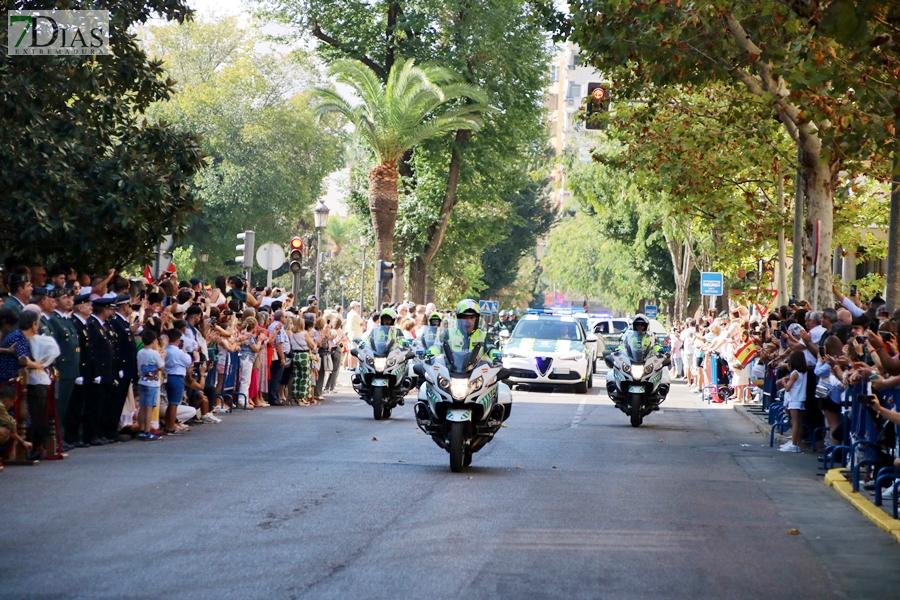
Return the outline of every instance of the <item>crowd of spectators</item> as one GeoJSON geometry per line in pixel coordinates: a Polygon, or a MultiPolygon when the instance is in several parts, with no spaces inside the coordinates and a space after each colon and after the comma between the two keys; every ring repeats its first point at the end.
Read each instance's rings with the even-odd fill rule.
{"type": "Polygon", "coordinates": [[[880,294],[863,301],[855,295],[846,295],[835,285],[834,304],[816,311],[807,301],[792,302],[764,316],[758,314],[751,316],[745,307],[735,306],[729,314],[713,315],[676,324],[671,335],[674,377],[685,377],[692,391],[701,393],[715,383],[732,392],[731,402],[758,401],[765,388],[772,397],[780,397],[791,419],[791,438],[779,449],[784,452],[801,452],[811,433],[823,427],[826,444],[837,445],[846,441],[849,409],[844,391],[851,387],[860,391],[857,397],[874,423],[879,447],[875,472],[882,466],[900,466],[896,453],[894,426],[900,423],[895,401],[900,389],[900,349],[898,345],[900,309],[889,312],[880,294]],[[720,367],[715,374],[710,367],[713,361],[720,367]],[[748,342],[751,350],[739,356],[739,350],[747,350],[748,342]],[[751,356],[745,363],[741,358],[751,356]]]}
{"type": "Polygon", "coordinates": [[[30,462],[72,450],[132,440],[154,441],[187,433],[193,425],[219,423],[232,408],[249,409],[290,404],[310,407],[324,401],[327,394],[337,392],[340,368],[354,366],[349,351],[353,340],[363,337],[368,313],[361,312],[359,302],[323,310],[313,295],[303,303],[278,288],[250,288],[241,276],[218,276],[210,286],[197,278],[180,281],[168,278],[153,284],[142,278],[125,278],[112,271],[96,278],[59,265],[49,270],[32,266],[12,269],[6,278],[0,318],[0,401],[0,461],[20,453],[30,462]]]}

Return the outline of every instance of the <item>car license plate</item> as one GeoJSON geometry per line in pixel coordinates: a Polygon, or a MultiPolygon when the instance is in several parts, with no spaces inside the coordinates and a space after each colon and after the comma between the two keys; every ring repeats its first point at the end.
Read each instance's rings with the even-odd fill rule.
{"type": "Polygon", "coordinates": [[[570,369],[566,368],[554,368],[552,373],[556,374],[565,375],[570,373],[570,369]]]}
{"type": "Polygon", "coordinates": [[[640,386],[630,386],[629,389],[629,393],[642,393],[644,392],[644,388],[640,386]]]}
{"type": "Polygon", "coordinates": [[[387,387],[388,383],[386,379],[373,379],[372,384],[370,384],[374,387],[387,387]]]}

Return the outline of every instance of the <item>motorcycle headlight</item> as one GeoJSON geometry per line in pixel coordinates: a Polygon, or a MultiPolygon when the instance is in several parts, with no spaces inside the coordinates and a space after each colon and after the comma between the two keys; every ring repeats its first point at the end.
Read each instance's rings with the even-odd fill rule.
{"type": "Polygon", "coordinates": [[[465,400],[469,393],[469,380],[461,377],[455,377],[450,380],[450,394],[454,400],[465,400]]]}
{"type": "Polygon", "coordinates": [[[438,385],[441,389],[446,390],[450,387],[450,381],[449,381],[445,378],[439,375],[438,376],[438,380],[437,378],[438,385]]]}
{"type": "Polygon", "coordinates": [[[632,376],[636,379],[642,379],[644,372],[644,365],[632,365],[631,370],[632,376]]]}
{"type": "Polygon", "coordinates": [[[374,359],[374,366],[376,371],[381,372],[385,371],[387,359],[384,357],[379,357],[374,359]]]}
{"type": "Polygon", "coordinates": [[[390,358],[387,363],[387,367],[393,367],[396,363],[396,359],[394,358],[390,358]]]}
{"type": "Polygon", "coordinates": [[[368,356],[366,359],[366,363],[371,366],[375,364],[372,356],[368,356]]]}
{"type": "Polygon", "coordinates": [[[630,373],[632,369],[631,364],[629,363],[624,363],[622,367],[622,370],[627,373],[630,373]]]}

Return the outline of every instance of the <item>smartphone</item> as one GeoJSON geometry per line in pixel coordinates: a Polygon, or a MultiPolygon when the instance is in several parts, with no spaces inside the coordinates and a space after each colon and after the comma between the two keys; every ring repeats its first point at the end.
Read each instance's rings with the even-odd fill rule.
{"type": "Polygon", "coordinates": [[[142,290],[141,289],[139,296],[140,301],[143,302],[146,296],[146,289],[142,290]]]}
{"type": "Polygon", "coordinates": [[[851,285],[850,287],[850,291],[849,295],[852,296],[856,296],[857,292],[857,286],[855,285],[851,285]]]}
{"type": "Polygon", "coordinates": [[[860,395],[858,398],[858,402],[862,405],[867,407],[872,406],[874,398],[873,396],[864,395],[860,395]]]}
{"type": "Polygon", "coordinates": [[[864,336],[857,336],[856,338],[857,342],[861,344],[865,344],[867,342],[867,338],[864,336]]]}
{"type": "Polygon", "coordinates": [[[892,334],[889,332],[880,331],[879,334],[881,338],[884,342],[890,342],[892,338],[892,334]]]}

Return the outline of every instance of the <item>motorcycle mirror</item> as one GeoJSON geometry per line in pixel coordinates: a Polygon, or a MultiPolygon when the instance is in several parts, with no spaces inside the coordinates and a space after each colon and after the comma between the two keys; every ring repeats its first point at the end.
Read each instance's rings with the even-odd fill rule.
{"type": "Polygon", "coordinates": [[[671,365],[671,361],[670,357],[666,356],[663,361],[662,363],[663,367],[668,367],[671,365]]]}
{"type": "Polygon", "coordinates": [[[586,341],[590,343],[591,342],[597,342],[598,340],[597,336],[592,334],[588,334],[586,338],[586,341]]]}
{"type": "Polygon", "coordinates": [[[406,359],[409,360],[413,359],[416,355],[416,353],[411,351],[408,351],[406,355],[406,359]]]}
{"type": "Polygon", "coordinates": [[[511,370],[506,368],[501,368],[498,372],[496,378],[497,381],[507,380],[511,375],[511,370]]]}
{"type": "Polygon", "coordinates": [[[356,348],[352,348],[350,351],[351,356],[356,357],[358,356],[358,349],[356,348]]]}
{"type": "Polygon", "coordinates": [[[605,363],[610,369],[614,368],[614,363],[613,359],[611,355],[607,355],[603,358],[605,363]]]}
{"type": "Polygon", "coordinates": [[[413,372],[418,376],[424,379],[425,377],[425,370],[423,365],[419,363],[417,363],[413,365],[413,372]]]}

